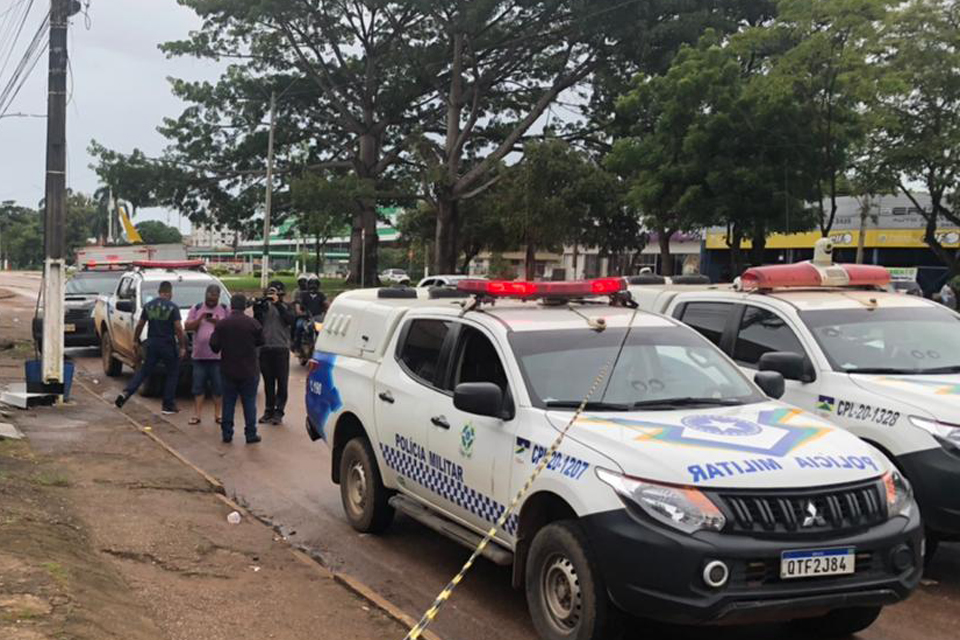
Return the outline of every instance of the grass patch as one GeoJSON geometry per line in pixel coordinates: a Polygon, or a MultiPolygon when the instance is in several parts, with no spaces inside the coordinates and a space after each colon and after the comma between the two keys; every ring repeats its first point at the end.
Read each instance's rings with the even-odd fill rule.
{"type": "Polygon", "coordinates": [[[0,617],[0,621],[8,623],[14,623],[18,621],[22,621],[35,619],[41,617],[42,614],[29,609],[20,609],[4,613],[0,617]]]}
{"type": "MultiPolygon", "coordinates": [[[[259,277],[249,276],[225,276],[220,278],[226,287],[233,293],[241,292],[242,293],[259,295],[262,291],[259,277]]],[[[321,290],[330,298],[354,287],[347,284],[345,280],[336,278],[321,278],[321,290]]],[[[288,293],[287,301],[292,303],[292,297],[297,285],[295,276],[282,276],[270,278],[282,280],[288,293]]]]}
{"type": "Polygon", "coordinates": [[[36,484],[47,487],[67,487],[71,484],[68,478],[60,473],[44,471],[36,474],[32,477],[32,481],[36,484]]]}
{"type": "Polygon", "coordinates": [[[70,577],[67,569],[57,562],[48,561],[41,564],[41,566],[51,577],[56,582],[62,587],[66,586],[70,577]]]}
{"type": "Polygon", "coordinates": [[[25,440],[0,439],[0,457],[5,457],[13,459],[31,461],[35,460],[35,456],[25,440]]]}

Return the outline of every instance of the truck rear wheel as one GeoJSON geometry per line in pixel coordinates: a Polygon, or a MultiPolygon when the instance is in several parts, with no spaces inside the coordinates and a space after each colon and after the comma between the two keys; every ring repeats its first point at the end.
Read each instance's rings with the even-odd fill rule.
{"type": "Polygon", "coordinates": [[[840,609],[835,610],[823,616],[812,618],[795,620],[794,625],[803,630],[820,637],[831,638],[843,638],[864,630],[874,623],[882,611],[882,607],[878,606],[840,609]]]}
{"type": "Polygon", "coordinates": [[[109,334],[105,330],[101,336],[101,354],[103,369],[106,376],[111,377],[116,377],[120,375],[122,370],[122,363],[113,356],[112,342],[109,334]]]}
{"type": "Polygon", "coordinates": [[[394,516],[394,509],[388,504],[389,494],[383,483],[374,454],[367,439],[362,437],[356,437],[348,442],[344,449],[340,463],[340,485],[342,504],[348,520],[353,528],[363,533],[379,533],[388,527],[394,516]]]}
{"type": "Polygon", "coordinates": [[[526,595],[531,618],[540,637],[546,640],[612,640],[621,636],[620,614],[609,601],[606,589],[583,530],[577,522],[567,520],[553,523],[540,530],[533,539],[526,564],[526,595]]]}

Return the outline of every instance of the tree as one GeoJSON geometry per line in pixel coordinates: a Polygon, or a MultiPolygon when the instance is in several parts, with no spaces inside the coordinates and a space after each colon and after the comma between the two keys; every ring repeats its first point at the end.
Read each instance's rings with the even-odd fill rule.
{"type": "Polygon", "coordinates": [[[329,240],[333,237],[349,233],[351,220],[362,210],[363,203],[372,196],[373,189],[369,184],[359,180],[354,175],[324,176],[308,173],[295,180],[292,185],[292,198],[299,229],[302,235],[314,238],[315,262],[318,274],[323,272],[321,257],[329,240]]]}
{"type": "Polygon", "coordinates": [[[152,220],[148,220],[137,223],[136,227],[144,243],[149,244],[157,244],[182,243],[182,235],[180,231],[159,221],[152,220]]]}
{"type": "Polygon", "coordinates": [[[851,150],[865,134],[862,105],[874,92],[871,58],[875,51],[879,28],[893,0],[780,0],[775,24],[771,28],[781,33],[793,45],[778,57],[769,76],[780,85],[779,92],[793,95],[803,110],[803,117],[813,136],[809,139],[811,170],[816,172],[816,199],[820,214],[819,228],[823,236],[827,236],[834,225],[843,177],[851,169],[851,150]]]}
{"type": "Polygon", "coordinates": [[[36,268],[44,263],[42,218],[38,211],[17,205],[11,201],[0,202],[0,257],[6,258],[13,269],[23,269],[36,268]]]}
{"type": "Polygon", "coordinates": [[[511,240],[525,248],[525,269],[527,278],[535,277],[536,253],[538,249],[559,250],[565,245],[583,242],[586,230],[611,211],[611,199],[617,198],[615,191],[604,194],[596,187],[604,181],[602,170],[587,157],[562,140],[547,139],[539,142],[529,142],[525,145],[523,161],[506,170],[498,200],[498,206],[503,226],[511,240]]]}
{"type": "Polygon", "coordinates": [[[953,276],[960,273],[960,254],[941,243],[937,225],[944,220],[960,227],[960,200],[956,189],[960,173],[960,5],[949,0],[912,0],[890,15],[883,33],[883,55],[878,66],[882,75],[877,101],[874,105],[879,121],[876,146],[887,166],[900,177],[899,186],[925,218],[924,240],[953,276]],[[910,185],[919,181],[930,195],[931,205],[929,209],[922,206],[910,185]]]}
{"type": "MultiPolygon", "coordinates": [[[[150,159],[140,150],[135,148],[129,156],[108,149],[93,140],[87,151],[98,163],[91,166],[97,174],[102,184],[112,191],[115,198],[129,201],[132,206],[131,217],[135,217],[139,208],[157,206],[161,199],[162,173],[158,164],[150,159]]],[[[101,188],[94,196],[104,200],[108,197],[101,188]]]]}

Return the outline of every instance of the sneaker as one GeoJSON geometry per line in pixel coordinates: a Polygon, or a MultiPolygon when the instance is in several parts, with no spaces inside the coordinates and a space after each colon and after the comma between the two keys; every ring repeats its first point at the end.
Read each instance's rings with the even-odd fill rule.
{"type": "Polygon", "coordinates": [[[173,415],[179,413],[178,407],[174,406],[168,406],[170,407],[165,407],[161,410],[162,415],[173,415]]]}
{"type": "Polygon", "coordinates": [[[261,416],[258,421],[260,424],[264,424],[271,423],[274,417],[272,413],[268,412],[261,416]]]}
{"type": "Polygon", "coordinates": [[[115,400],[115,405],[118,409],[122,409],[125,404],[129,398],[131,396],[125,392],[117,396],[115,400]]]}
{"type": "Polygon", "coordinates": [[[272,418],[270,423],[273,425],[282,425],[283,423],[283,416],[282,414],[280,415],[274,415],[272,418]]]}
{"type": "Polygon", "coordinates": [[[255,436],[246,438],[246,443],[249,444],[254,444],[259,443],[262,441],[262,437],[258,435],[255,436]]]}
{"type": "Polygon", "coordinates": [[[226,437],[228,436],[223,436],[222,438],[222,442],[228,444],[232,443],[233,438],[232,436],[226,437]]]}

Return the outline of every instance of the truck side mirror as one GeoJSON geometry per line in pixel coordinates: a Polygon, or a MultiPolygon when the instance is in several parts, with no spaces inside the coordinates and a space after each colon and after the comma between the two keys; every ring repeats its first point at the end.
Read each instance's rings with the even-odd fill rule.
{"type": "Polygon", "coordinates": [[[758,368],[761,372],[766,371],[772,371],[780,373],[786,379],[799,381],[806,384],[817,380],[812,364],[803,355],[793,352],[769,352],[762,355],[758,363],[758,368]]]}
{"type": "Polygon", "coordinates": [[[132,313],[135,311],[134,306],[134,302],[130,300],[118,300],[116,303],[116,310],[119,312],[128,313],[132,313]]]}
{"type": "Polygon", "coordinates": [[[503,418],[503,393],[498,385],[488,382],[477,382],[473,383],[462,383],[457,385],[454,392],[454,406],[459,410],[476,415],[499,418],[503,418]]]}
{"type": "Polygon", "coordinates": [[[774,399],[779,399],[785,394],[785,382],[784,377],[781,373],[774,371],[758,371],[755,375],[754,380],[767,397],[774,399]]]}

